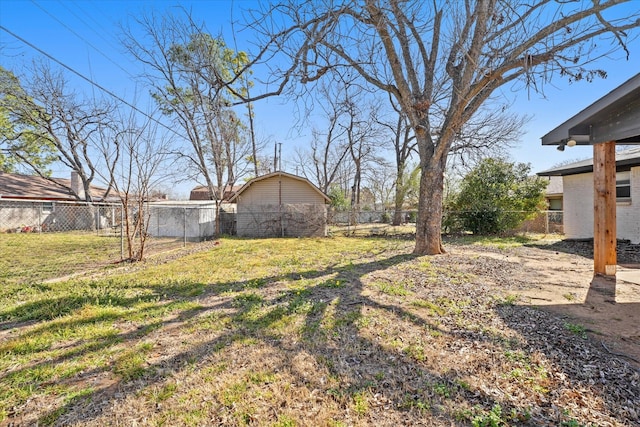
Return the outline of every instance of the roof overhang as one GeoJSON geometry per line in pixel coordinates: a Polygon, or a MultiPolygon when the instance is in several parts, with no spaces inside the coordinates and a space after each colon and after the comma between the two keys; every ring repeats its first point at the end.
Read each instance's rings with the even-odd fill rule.
{"type": "Polygon", "coordinates": [[[621,144],[640,144],[640,72],[615,89],[554,129],[542,137],[542,145],[557,145],[563,148],[566,145],[591,145],[611,141],[615,141],[621,144]]]}

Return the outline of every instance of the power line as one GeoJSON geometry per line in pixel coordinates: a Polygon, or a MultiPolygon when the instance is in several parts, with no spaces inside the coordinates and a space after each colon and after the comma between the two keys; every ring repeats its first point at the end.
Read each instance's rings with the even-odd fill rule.
{"type": "MultiPolygon", "coordinates": [[[[53,19],[78,38],[96,51],[113,64],[119,68],[131,77],[133,77],[128,71],[119,64],[109,57],[99,49],[75,31],[58,18],[48,11],[34,0],[31,0],[32,3],[53,19]]],[[[75,16],[80,20],[80,17],[75,16]]]]}
{"type": "Polygon", "coordinates": [[[145,117],[181,138],[183,137],[173,129],[149,115],[124,99],[77,71],[31,43],[11,31],[0,24],[0,29],[3,30],[15,38],[58,64],[92,85],[131,108],[145,117]]]}

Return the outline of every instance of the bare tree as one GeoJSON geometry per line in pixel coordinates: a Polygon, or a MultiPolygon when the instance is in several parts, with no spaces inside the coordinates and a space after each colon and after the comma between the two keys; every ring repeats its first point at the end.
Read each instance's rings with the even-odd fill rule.
{"type": "MultiPolygon", "coordinates": [[[[151,88],[153,96],[164,113],[173,119],[177,128],[182,131],[190,147],[179,152],[195,168],[198,181],[203,180],[211,198],[216,203],[216,232],[220,232],[219,214],[225,191],[232,187],[239,177],[243,175],[251,164],[250,159],[256,155],[252,145],[246,138],[244,125],[232,107],[234,96],[246,96],[249,86],[246,78],[240,79],[241,74],[247,72],[246,65],[249,61],[245,53],[234,51],[228,48],[221,37],[213,38],[203,25],[197,23],[186,13],[182,18],[168,15],[160,17],[149,15],[139,17],[135,22],[144,35],[128,28],[124,29],[124,45],[131,55],[146,66],[146,73],[143,78],[151,88]],[[232,90],[232,83],[236,83],[238,87],[232,90]]],[[[249,112],[252,121],[252,108],[249,112]]]]}
{"type": "Polygon", "coordinates": [[[326,121],[323,129],[312,128],[312,139],[310,143],[310,151],[297,151],[297,163],[305,177],[318,185],[321,190],[326,193],[338,177],[342,167],[349,158],[350,147],[348,136],[349,126],[344,124],[353,118],[348,115],[348,109],[344,101],[345,93],[345,87],[341,85],[332,86],[328,85],[322,85],[318,93],[319,98],[318,104],[326,121]]]}
{"type": "Polygon", "coordinates": [[[373,210],[386,210],[393,207],[393,196],[395,192],[396,176],[395,166],[388,162],[381,160],[373,167],[367,169],[364,174],[364,179],[374,198],[373,210]]]}
{"type": "Polygon", "coordinates": [[[444,252],[441,239],[444,172],[448,156],[464,127],[499,88],[508,84],[541,91],[544,83],[556,73],[574,79],[591,79],[606,72],[587,68],[594,59],[626,47],[627,31],[640,26],[640,12],[611,15],[622,0],[583,2],[485,0],[460,2],[376,0],[344,1],[312,0],[304,2],[290,1],[271,6],[267,14],[258,12],[250,25],[265,36],[268,43],[276,39],[278,52],[289,55],[295,68],[284,77],[297,76],[302,83],[316,81],[332,71],[347,69],[355,72],[371,86],[393,97],[407,117],[416,139],[420,159],[421,179],[415,254],[435,254],[444,252]]]}
{"type": "Polygon", "coordinates": [[[106,163],[113,166],[100,175],[104,181],[110,182],[116,196],[120,199],[122,211],[122,228],[127,250],[127,259],[131,261],[141,261],[144,257],[149,235],[148,231],[150,218],[152,213],[149,203],[158,192],[159,186],[172,175],[166,173],[167,163],[171,159],[172,143],[170,136],[159,132],[158,121],[150,115],[141,118],[132,113],[127,116],[112,116],[113,132],[102,133],[101,153],[106,163]]]}
{"type": "MultiPolygon", "coordinates": [[[[78,200],[90,202],[95,198],[91,187],[99,169],[112,166],[99,163],[98,151],[100,140],[100,135],[109,125],[109,118],[114,106],[104,101],[93,99],[83,99],[69,88],[69,84],[62,72],[53,70],[46,62],[37,62],[28,70],[30,74],[23,79],[23,87],[16,91],[11,92],[12,102],[3,102],[3,107],[8,114],[11,121],[20,124],[18,131],[11,134],[15,140],[25,139],[41,145],[62,164],[78,175],[82,188],[79,192],[73,185],[69,186],[49,176],[48,162],[43,163],[34,159],[29,154],[14,151],[13,154],[19,156],[23,164],[29,171],[49,180],[54,185],[65,189],[78,200]]],[[[96,196],[101,199],[106,198],[111,190],[108,186],[105,192],[96,196]]]]}
{"type": "Polygon", "coordinates": [[[391,99],[391,105],[394,113],[395,121],[389,120],[380,120],[380,124],[387,128],[392,137],[392,141],[395,158],[394,205],[394,216],[392,220],[392,225],[399,225],[404,221],[403,214],[403,209],[405,202],[405,197],[408,190],[408,183],[410,171],[408,171],[408,162],[413,154],[417,154],[415,137],[406,115],[391,99]]]}
{"type": "Polygon", "coordinates": [[[361,202],[361,190],[364,170],[370,165],[382,162],[376,155],[376,151],[383,137],[382,130],[377,117],[380,106],[374,98],[366,100],[359,96],[353,96],[347,93],[344,102],[347,121],[344,125],[353,169],[352,175],[351,198],[351,208],[359,211],[361,202]]]}
{"type": "Polygon", "coordinates": [[[451,147],[447,167],[449,172],[462,176],[474,168],[480,161],[489,157],[508,157],[508,149],[514,147],[521,136],[530,117],[525,115],[520,115],[509,112],[506,106],[495,108],[484,106],[469,120],[465,123],[451,147]]]}

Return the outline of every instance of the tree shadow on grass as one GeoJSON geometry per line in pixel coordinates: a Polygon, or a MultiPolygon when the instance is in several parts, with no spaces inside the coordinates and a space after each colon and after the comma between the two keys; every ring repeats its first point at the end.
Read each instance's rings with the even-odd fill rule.
{"type": "MultiPolygon", "coordinates": [[[[40,421],[63,424],[96,422],[115,406],[124,405],[127,398],[162,383],[177,372],[204,366],[216,357],[223,357],[229,347],[251,339],[271,347],[281,358],[274,370],[288,373],[310,389],[316,389],[339,408],[338,419],[382,425],[413,423],[467,424],[474,420],[479,423],[498,417],[503,422],[536,425],[548,414],[529,411],[525,405],[515,403],[497,390],[472,384],[474,369],[459,365],[450,370],[437,354],[427,351],[429,346],[442,347],[443,358],[460,358],[468,351],[484,351],[496,358],[506,345],[503,337],[478,329],[472,320],[464,318],[464,307],[453,304],[442,309],[460,310],[463,315],[451,314],[451,321],[444,322],[429,304],[413,306],[402,299],[401,289],[386,287],[386,294],[363,284],[363,277],[414,260],[413,255],[398,255],[382,260],[318,270],[306,270],[255,280],[210,284],[192,283],[192,292],[199,295],[182,294],[180,299],[200,304],[162,321],[153,322],[148,332],[122,336],[122,343],[132,349],[159,328],[168,329],[173,323],[178,329],[174,339],[188,340],[192,333],[187,329],[201,326],[207,315],[214,315],[225,323],[202,342],[189,343],[184,350],[150,364],[127,381],[122,379],[70,400],[60,407],[40,417],[40,421]],[[302,354],[311,356],[317,365],[336,379],[327,385],[292,362],[302,354]],[[287,320],[302,316],[299,336],[279,332],[287,320]],[[358,395],[368,397],[369,405],[358,408],[358,395]],[[416,328],[419,332],[414,338],[402,335],[409,328],[416,328]],[[399,336],[381,336],[388,331],[399,336]],[[318,279],[318,283],[308,285],[310,279],[318,279]],[[277,285],[286,280],[290,287],[277,285]],[[278,292],[268,292],[277,286],[278,292]]],[[[157,295],[176,294],[176,282],[150,286],[157,295]]],[[[221,404],[220,411],[234,416],[234,405],[221,404]]],[[[91,374],[111,371],[110,365],[94,370],[91,374]]],[[[476,364],[486,359],[474,359],[476,364]]]]}

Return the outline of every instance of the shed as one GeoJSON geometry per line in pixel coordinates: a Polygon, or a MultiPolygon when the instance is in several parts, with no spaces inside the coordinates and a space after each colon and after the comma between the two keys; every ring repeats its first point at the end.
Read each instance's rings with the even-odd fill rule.
{"type": "Polygon", "coordinates": [[[616,143],[635,145],[640,144],[640,72],[603,97],[558,126],[542,137],[542,145],[555,145],[560,150],[576,145],[593,145],[593,198],[594,274],[615,276],[617,260],[616,247],[617,240],[616,199],[616,158],[615,151],[616,143]]]}
{"type": "MultiPolygon", "coordinates": [[[[151,202],[148,206],[149,211],[148,230],[149,235],[155,237],[173,237],[183,239],[187,241],[201,241],[213,238],[215,234],[216,206],[214,201],[175,201],[151,202]]],[[[233,212],[235,206],[224,204],[221,208],[221,218],[227,212],[233,212]]],[[[221,226],[223,233],[231,233],[230,226],[223,222],[221,226]]]]}
{"type": "Polygon", "coordinates": [[[331,199],[318,188],[305,178],[291,174],[279,171],[252,179],[240,188],[229,202],[237,204],[236,215],[236,228],[238,236],[249,237],[294,237],[327,236],[327,206],[331,199]]]}

